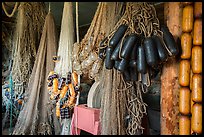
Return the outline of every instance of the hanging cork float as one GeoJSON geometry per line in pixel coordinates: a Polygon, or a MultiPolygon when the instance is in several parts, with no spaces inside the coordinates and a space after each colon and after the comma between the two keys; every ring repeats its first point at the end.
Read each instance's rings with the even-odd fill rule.
{"type": "Polygon", "coordinates": [[[187,4],[183,3],[184,7],[183,8],[182,25],[182,29],[183,33],[181,36],[181,43],[182,51],[179,69],[182,70],[186,71],[184,72],[180,71],[179,74],[179,83],[181,87],[180,88],[179,93],[180,91],[179,102],[179,110],[180,114],[179,119],[179,135],[190,135],[191,133],[191,121],[190,117],[191,111],[191,93],[190,89],[191,65],[190,58],[192,57],[191,53],[192,47],[192,40],[191,33],[193,29],[193,7],[192,3],[187,4]],[[186,119],[183,119],[183,117],[186,117],[186,119]],[[184,114],[184,110],[186,110],[185,112],[184,114]],[[188,54],[187,55],[187,56],[184,55],[188,54]],[[186,128],[181,128],[184,127],[186,128]]]}
{"type": "Polygon", "coordinates": [[[202,20],[200,19],[202,16],[202,10],[201,12],[202,3],[198,2],[187,4],[183,3],[184,7],[183,8],[182,29],[183,33],[181,37],[181,42],[182,52],[180,64],[180,69],[186,69],[184,70],[189,72],[185,74],[181,72],[180,71],[179,77],[181,80],[185,80],[185,84],[180,81],[179,83],[181,87],[180,89],[179,104],[180,102],[179,107],[182,108],[182,104],[186,106],[186,110],[190,104],[190,109],[185,113],[184,114],[182,109],[179,109],[181,116],[180,114],[180,118],[181,120],[183,116],[191,117],[190,127],[185,124],[189,123],[189,118],[184,121],[179,121],[179,133],[180,135],[201,134],[202,132],[202,116],[201,118],[202,112],[202,104],[201,106],[202,100],[202,75],[201,77],[202,69],[202,46],[201,48],[202,42],[202,20]],[[186,88],[186,92],[184,93],[186,97],[184,98],[182,94],[182,89],[186,88]],[[184,66],[182,62],[188,62],[189,65],[184,66]],[[189,90],[191,93],[191,98],[189,98],[189,90]],[[181,128],[184,126],[187,126],[186,129],[181,128]],[[187,54],[187,50],[188,52],[187,56],[183,56],[187,54]],[[185,131],[190,131],[188,132],[183,132],[185,131]],[[190,80],[189,82],[189,78],[190,76],[190,80]],[[190,128],[191,130],[187,129],[190,128]],[[193,35],[192,37],[190,36],[193,35]]]}
{"type": "Polygon", "coordinates": [[[192,112],[191,123],[191,133],[194,134],[198,135],[202,134],[202,2],[194,2],[194,17],[193,36],[193,44],[191,61],[192,75],[192,86],[191,93],[192,107],[191,114],[192,112]]]}

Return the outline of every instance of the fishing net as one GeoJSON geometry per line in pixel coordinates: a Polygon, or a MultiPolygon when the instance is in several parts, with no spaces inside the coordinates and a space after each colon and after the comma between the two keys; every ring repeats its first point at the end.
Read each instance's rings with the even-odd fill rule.
{"type": "MultiPolygon", "coordinates": [[[[101,131],[102,136],[104,134],[109,135],[114,134],[112,130],[113,128],[117,130],[121,130],[119,132],[126,132],[125,131],[125,129],[122,131],[120,127],[118,129],[118,125],[121,126],[123,120],[121,117],[122,113],[117,113],[116,110],[118,110],[123,111],[125,108],[125,104],[121,104],[120,103],[120,108],[118,103],[117,106],[116,105],[116,101],[117,103],[121,102],[125,102],[124,100],[125,97],[122,91],[121,93],[115,92],[112,95],[112,88],[121,83],[117,83],[115,82],[119,82],[115,80],[121,75],[114,73],[114,75],[112,70],[110,70],[102,69],[102,63],[100,66],[102,70],[101,72],[98,72],[100,79],[100,81],[99,88],[96,90],[100,90],[102,98],[101,105],[101,122],[102,128],[101,126],[102,132],[101,131]],[[117,102],[116,99],[120,100],[117,102]],[[116,116],[117,117],[119,118],[117,120],[116,116]]],[[[104,24],[100,26],[102,27],[100,30],[105,28],[104,33],[105,31],[105,34],[103,38],[106,37],[109,32],[113,30],[114,26],[121,16],[123,8],[123,3],[117,3],[112,2],[114,3],[100,3],[98,7],[98,8],[103,5],[107,6],[106,7],[105,11],[101,12],[105,14],[102,20],[104,24]]],[[[98,45],[96,46],[98,50],[99,49],[99,43],[97,43],[98,45]]],[[[98,55],[98,51],[97,49],[97,53],[98,55]]],[[[97,92],[99,91],[95,91],[93,92],[97,92]]],[[[97,15],[96,13],[95,16],[97,15]]]]}
{"type": "MultiPolygon", "coordinates": [[[[108,81],[104,87],[100,88],[100,87],[95,89],[94,93],[98,92],[97,96],[102,96],[102,89],[109,91],[111,90],[112,86],[112,79],[110,78],[106,79],[108,75],[103,75],[102,71],[103,61],[102,59],[98,58],[100,42],[107,36],[109,32],[113,30],[113,28],[116,23],[120,18],[122,14],[123,7],[123,3],[117,2],[100,2],[98,5],[96,12],[89,28],[86,34],[80,43],[75,43],[74,47],[73,48],[73,69],[77,71],[77,73],[81,75],[82,74],[83,79],[94,79],[96,83],[97,82],[101,81],[101,77],[102,77],[108,81]]],[[[110,121],[107,119],[111,117],[109,117],[105,115],[103,118],[104,122],[105,120],[109,121],[103,126],[105,127],[114,126],[115,123],[110,125],[110,121]]],[[[100,103],[101,102],[95,104],[99,104],[103,105],[104,102],[100,103]]],[[[106,102],[110,99],[106,97],[106,102]]]]}
{"type": "MultiPolygon", "coordinates": [[[[110,24],[110,23],[115,21],[114,20],[115,18],[119,19],[119,13],[118,15],[114,14],[117,10],[116,9],[112,9],[113,13],[109,12],[111,7],[110,7],[106,5],[110,5],[114,6],[114,4],[113,3],[99,2],[96,12],[89,28],[86,34],[80,43],[75,43],[73,49],[73,69],[78,73],[76,74],[82,75],[83,73],[83,79],[91,79],[98,80],[99,78],[99,74],[101,70],[103,61],[99,58],[98,57],[98,53],[99,47],[101,40],[105,38],[106,34],[110,33],[109,32],[112,28],[110,24]]],[[[119,9],[121,9],[121,6],[118,6],[119,9]]]]}
{"type": "Polygon", "coordinates": [[[55,35],[56,33],[54,19],[51,13],[49,12],[46,17],[40,42],[34,65],[30,79],[29,78],[28,88],[26,88],[25,97],[25,101],[20,112],[17,123],[16,124],[13,133],[14,135],[25,134],[39,135],[40,134],[47,135],[55,134],[59,134],[60,130],[60,127],[59,122],[56,118],[55,113],[51,111],[54,106],[51,102],[49,104],[49,96],[46,82],[47,80],[47,76],[49,73],[49,71],[54,69],[54,63],[52,59],[53,56],[56,55],[56,50],[57,40],[55,35]]]}
{"type": "MultiPolygon", "coordinates": [[[[13,94],[13,91],[11,92],[10,86],[12,86],[9,81],[10,79],[11,66],[12,54],[12,45],[13,37],[15,22],[15,18],[9,18],[6,16],[2,18],[2,61],[2,104],[2,131],[10,126],[9,131],[10,134],[12,131],[11,127],[12,127],[17,119],[19,113],[20,105],[15,98],[13,94]]],[[[15,9],[13,13],[16,11],[17,5],[16,3],[15,9]]],[[[3,7],[3,3],[2,1],[2,5],[3,7]]],[[[3,11],[6,12],[6,10],[3,11]]]]}
{"type": "MultiPolygon", "coordinates": [[[[58,81],[59,79],[60,78],[67,78],[68,73],[72,73],[72,49],[74,42],[74,28],[72,7],[72,3],[70,2],[64,2],[64,5],[62,19],[60,36],[59,41],[59,45],[57,55],[58,60],[57,61],[55,65],[54,71],[58,76],[58,81]]],[[[64,118],[60,117],[60,121],[62,129],[60,134],[63,135],[69,135],[71,120],[70,116],[69,119],[67,116],[71,114],[69,114],[65,116],[67,118],[64,118]]],[[[60,113],[60,109],[58,104],[60,104],[60,100],[57,100],[56,107],[57,111],[56,112],[57,114],[58,108],[60,113]]],[[[66,110],[73,109],[68,107],[68,108],[63,109],[63,112],[66,110]]],[[[75,98],[75,95],[71,97],[75,98]]],[[[54,81],[53,84],[55,84],[54,81]]],[[[61,91],[59,90],[58,90],[59,92],[61,91]]],[[[66,111],[69,112],[71,111],[66,111]]]]}
{"type": "MultiPolygon", "coordinates": [[[[146,114],[146,108],[147,104],[143,102],[142,94],[147,92],[147,88],[150,84],[149,77],[149,73],[145,74],[146,78],[146,84],[142,83],[141,76],[138,77],[138,81],[125,81],[121,73],[115,69],[108,70],[103,67],[103,71],[101,77],[101,92],[103,92],[101,106],[101,122],[102,126],[101,130],[101,134],[110,135],[126,135],[124,134],[133,135],[139,135],[143,133],[142,120],[144,114],[146,114]]],[[[107,41],[104,47],[107,47],[110,40],[120,25],[124,24],[128,26],[127,30],[122,39],[124,39],[128,34],[135,33],[139,35],[144,35],[144,37],[148,37],[153,35],[157,35],[163,38],[162,33],[159,29],[159,21],[157,17],[156,18],[156,13],[155,8],[151,5],[147,3],[140,2],[136,3],[127,2],[126,5],[125,13],[113,28],[113,29],[107,37],[107,41]]],[[[119,50],[121,51],[122,47],[122,43],[119,50]]],[[[118,57],[121,59],[120,52],[118,57]]]]}
{"type": "Polygon", "coordinates": [[[12,46],[11,48],[12,43],[12,39],[14,24],[14,22],[3,22],[2,20],[2,48],[5,48],[9,50],[10,51],[12,51],[12,46]]]}
{"type": "MultiPolygon", "coordinates": [[[[115,32],[118,27],[122,24],[124,24],[128,25],[128,29],[126,32],[125,36],[131,33],[142,34],[146,37],[153,35],[153,33],[163,33],[159,30],[159,21],[156,15],[156,11],[153,5],[149,4],[145,2],[140,2],[134,3],[128,2],[126,5],[126,9],[124,14],[114,27],[113,31],[109,34],[109,38],[111,38],[115,32]]],[[[161,35],[163,34],[159,34],[161,35]]]]}
{"type": "Polygon", "coordinates": [[[10,71],[12,71],[9,68],[11,57],[12,59],[12,42],[13,38],[12,36],[13,34],[14,22],[3,22],[2,20],[2,84],[6,81],[8,80],[10,71]]]}
{"type": "Polygon", "coordinates": [[[72,72],[72,63],[71,61],[72,49],[74,41],[74,32],[73,13],[71,9],[72,9],[72,4],[69,2],[65,2],[64,5],[62,18],[61,29],[59,41],[59,45],[57,55],[59,58],[59,59],[56,63],[54,71],[60,76],[62,76],[66,77],[66,75],[69,71],[72,72]]]}
{"type": "Polygon", "coordinates": [[[45,17],[46,13],[45,8],[45,6],[43,2],[21,2],[18,8],[17,21],[16,25],[15,30],[13,45],[12,57],[13,59],[12,72],[12,78],[14,82],[14,90],[16,95],[20,96],[25,92],[25,88],[26,88],[28,84],[29,78],[31,74],[35,59],[37,50],[41,35],[45,17]]]}

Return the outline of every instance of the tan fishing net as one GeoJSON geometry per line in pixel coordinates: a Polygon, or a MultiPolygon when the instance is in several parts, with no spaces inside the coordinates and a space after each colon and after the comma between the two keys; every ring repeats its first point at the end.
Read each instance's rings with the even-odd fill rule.
{"type": "Polygon", "coordinates": [[[37,50],[41,35],[45,17],[46,15],[45,6],[43,2],[21,2],[18,8],[17,21],[15,31],[13,46],[13,60],[12,73],[12,77],[14,84],[14,90],[15,94],[20,96],[21,95],[25,92],[25,87],[26,89],[31,74],[35,59],[37,50]]]}
{"type": "MultiPolygon", "coordinates": [[[[26,89],[25,96],[25,100],[24,105],[19,115],[18,120],[16,124],[14,129],[13,134],[17,135],[22,134],[30,134],[35,135],[44,134],[42,135],[50,134],[48,135],[55,134],[59,134],[60,130],[60,128],[59,121],[56,119],[55,112],[56,111],[52,112],[53,105],[50,103],[48,103],[49,99],[49,96],[46,82],[49,71],[54,69],[54,63],[52,59],[52,57],[56,54],[56,50],[57,40],[55,35],[56,33],[54,21],[53,17],[51,13],[47,14],[45,22],[38,51],[37,53],[35,62],[30,79],[29,80],[28,88],[26,89]]],[[[29,34],[28,32],[27,35],[29,34]]]]}
{"type": "Polygon", "coordinates": [[[112,21],[114,24],[115,20],[115,19],[119,19],[119,14],[114,14],[121,9],[121,8],[120,4],[116,3],[118,9],[114,9],[114,3],[99,2],[96,12],[89,28],[86,34],[80,43],[75,43],[73,49],[73,69],[77,71],[78,74],[83,74],[83,78],[88,79],[88,78],[97,80],[99,79],[99,75],[103,61],[98,56],[99,45],[101,41],[102,41],[112,28],[111,25],[112,21]]]}
{"type": "MultiPolygon", "coordinates": [[[[146,112],[146,105],[142,99],[142,92],[146,92],[143,86],[140,82],[125,82],[121,73],[114,69],[108,70],[102,65],[104,61],[98,58],[99,43],[106,37],[110,38],[121,23],[129,24],[128,32],[141,33],[138,31],[144,31],[146,37],[155,31],[151,28],[157,28],[157,24],[152,23],[152,27],[150,22],[148,25],[148,20],[154,20],[154,15],[152,19],[147,13],[147,16],[145,11],[152,10],[150,6],[145,3],[139,3],[135,4],[131,3],[126,3],[125,13],[120,19],[124,3],[116,3],[100,2],[90,27],[83,40],[79,43],[75,43],[73,49],[73,55],[71,54],[74,41],[74,35],[72,17],[71,11],[72,7],[71,3],[65,2],[64,6],[58,52],[57,57],[59,59],[55,67],[52,61],[52,56],[55,55],[55,48],[48,45],[57,43],[53,35],[56,33],[48,32],[53,29],[48,21],[51,17],[47,17],[36,60],[32,73],[26,94],[27,99],[20,114],[13,134],[51,134],[52,130],[51,126],[52,122],[52,117],[57,122],[53,124],[57,130],[58,122],[50,111],[53,104],[47,104],[49,98],[46,84],[48,73],[53,70],[60,76],[66,76],[68,72],[72,72],[72,58],[73,60],[73,69],[77,71],[78,74],[83,74],[83,78],[88,77],[91,79],[100,80],[99,89],[102,94],[101,109],[101,134],[104,135],[126,135],[124,134],[133,135],[142,134],[143,128],[141,125],[143,116],[146,112]],[[145,25],[140,22],[146,22],[145,25]],[[136,20],[135,23],[131,21],[136,20]],[[134,28],[140,28],[137,30],[134,28]]],[[[65,135],[69,134],[70,123],[71,119],[65,119],[61,122],[62,126],[62,130],[61,134],[65,135]]],[[[15,78],[16,81],[22,82],[24,77],[19,77],[19,79],[15,78]]],[[[18,66],[19,73],[22,74],[18,66]]]]}
{"type": "MultiPolygon", "coordinates": [[[[118,112],[116,115],[116,109],[121,111],[125,108],[125,104],[120,104],[121,107],[114,105],[112,98],[111,94],[113,86],[120,84],[115,80],[120,76],[118,73],[118,77],[112,77],[112,70],[111,72],[107,70],[103,69],[104,73],[99,70],[102,70],[103,62],[98,56],[99,45],[102,40],[108,35],[108,33],[112,31],[116,23],[120,18],[122,13],[123,7],[123,3],[117,2],[100,2],[97,8],[96,12],[89,29],[80,44],[75,44],[73,50],[73,69],[83,76],[84,79],[88,78],[93,79],[96,81],[102,81],[103,86],[99,85],[101,87],[96,89],[101,91],[100,95],[102,95],[104,100],[101,102],[102,108],[101,107],[102,121],[105,123],[102,123],[102,130],[103,130],[102,134],[113,134],[106,130],[113,130],[109,127],[112,127],[117,130],[118,128],[118,122],[120,127],[123,120],[121,117],[122,113],[118,112]],[[110,108],[110,104],[112,107],[110,108]],[[118,119],[115,118],[118,117],[118,119]]],[[[121,103],[125,102],[124,100],[125,96],[121,93],[115,92],[114,100],[119,99],[121,103]]],[[[125,132],[125,128],[124,130],[119,132],[125,132]]],[[[97,90],[93,92],[98,92],[97,90]]]]}
{"type": "MultiPolygon", "coordinates": [[[[135,82],[125,82],[121,73],[115,69],[107,70],[103,66],[103,71],[101,77],[101,92],[103,92],[101,106],[101,134],[106,135],[139,135],[143,133],[142,120],[144,114],[146,114],[146,103],[144,103],[142,98],[142,94],[147,92],[146,86],[151,85],[148,83],[145,85],[141,83],[141,79],[135,82]]],[[[141,34],[143,33],[145,37],[152,36],[150,35],[155,34],[162,35],[159,29],[159,22],[156,16],[156,12],[153,6],[147,3],[141,3],[143,2],[135,3],[127,2],[125,12],[124,14],[114,27],[113,31],[108,35],[107,43],[109,43],[110,38],[113,36],[118,27],[122,24],[128,25],[128,28],[123,38],[127,35],[131,33],[141,34]]]]}

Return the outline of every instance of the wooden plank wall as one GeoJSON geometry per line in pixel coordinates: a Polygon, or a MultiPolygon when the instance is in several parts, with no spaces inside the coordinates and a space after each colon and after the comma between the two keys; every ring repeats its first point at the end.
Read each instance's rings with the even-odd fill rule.
{"type": "MultiPolygon", "coordinates": [[[[179,62],[173,57],[166,62],[163,68],[163,71],[161,77],[161,98],[160,102],[161,108],[161,134],[164,135],[178,135],[178,113],[179,115],[178,105],[179,87],[178,78],[179,62]]],[[[180,36],[182,32],[181,24],[182,16],[182,7],[180,2],[169,2],[164,4],[164,22],[168,27],[173,36],[176,41],[180,36]]]]}

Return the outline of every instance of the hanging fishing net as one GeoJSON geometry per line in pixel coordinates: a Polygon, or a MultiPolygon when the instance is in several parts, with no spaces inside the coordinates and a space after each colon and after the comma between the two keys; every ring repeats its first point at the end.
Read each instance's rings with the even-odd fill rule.
{"type": "Polygon", "coordinates": [[[76,88],[78,82],[77,81],[77,76],[72,70],[72,58],[71,60],[72,53],[72,49],[74,42],[74,29],[72,7],[72,3],[70,2],[64,2],[64,5],[62,17],[61,30],[60,34],[58,51],[56,56],[52,56],[55,63],[55,67],[54,69],[50,69],[50,71],[49,75],[47,75],[48,86],[50,95],[50,101],[53,102],[55,109],[52,110],[54,110],[56,114],[56,118],[58,118],[60,122],[61,126],[61,129],[60,134],[63,135],[69,135],[71,120],[72,111],[74,106],[76,102],[76,97],[77,93],[76,88]]]}
{"type": "Polygon", "coordinates": [[[13,133],[15,135],[23,134],[40,135],[38,134],[46,135],[59,134],[60,130],[60,127],[59,122],[56,118],[55,113],[55,111],[50,111],[54,108],[53,103],[49,102],[49,94],[46,81],[47,81],[47,76],[49,73],[49,71],[54,69],[54,63],[52,59],[55,54],[56,56],[56,47],[57,43],[55,26],[54,20],[52,14],[49,12],[46,17],[40,42],[34,65],[30,79],[29,78],[28,88],[26,88],[25,97],[25,101],[21,111],[20,112],[17,123],[16,124],[13,133]]]}
{"type": "Polygon", "coordinates": [[[63,10],[61,28],[59,41],[59,45],[57,55],[59,57],[59,61],[54,64],[56,64],[55,67],[54,71],[60,75],[61,76],[65,75],[65,77],[67,73],[72,70],[72,64],[71,59],[72,49],[74,41],[74,32],[73,13],[71,9],[72,9],[72,4],[68,2],[64,2],[64,6],[63,10]]]}
{"type": "MultiPolygon", "coordinates": [[[[8,16],[6,13],[7,10],[6,9],[2,7],[6,15],[7,16],[2,16],[2,55],[2,80],[2,124],[2,131],[9,127],[9,133],[11,133],[12,127],[15,123],[19,113],[20,107],[21,105],[17,102],[19,102],[17,98],[16,100],[15,97],[11,91],[10,87],[12,86],[9,81],[11,69],[12,51],[12,44],[15,24],[15,20],[14,16],[13,18],[6,17],[8,16]]],[[[14,14],[17,8],[18,4],[15,4],[14,8],[13,13],[14,14]]],[[[2,1],[2,5],[3,7],[3,3],[2,1]]]]}
{"type": "MultiPolygon", "coordinates": [[[[6,111],[3,118],[2,123],[3,127],[8,123],[10,123],[10,129],[15,123],[19,113],[22,103],[23,94],[26,86],[28,82],[35,58],[36,50],[42,32],[42,28],[44,23],[45,12],[44,8],[43,3],[34,3],[36,2],[30,3],[22,3],[16,2],[13,11],[11,15],[5,14],[10,17],[13,17],[15,12],[18,11],[18,13],[15,17],[16,20],[8,25],[15,25],[11,27],[13,28],[12,33],[10,33],[11,38],[6,36],[2,35],[3,41],[8,40],[10,41],[5,45],[9,52],[4,52],[6,55],[6,59],[10,62],[2,63],[7,66],[6,72],[3,72],[4,78],[6,75],[6,83],[2,88],[6,91],[5,94],[2,94],[3,100],[6,105],[6,111]],[[36,10],[39,12],[34,12],[36,10]],[[14,84],[13,82],[14,79],[14,84]]],[[[5,33],[8,31],[4,29],[5,33]]],[[[7,11],[3,8],[5,12],[7,11]]],[[[3,2],[2,5],[3,7],[3,2]]]]}
{"type": "Polygon", "coordinates": [[[13,61],[12,68],[12,77],[14,84],[14,92],[16,96],[21,96],[25,92],[25,88],[27,87],[34,63],[38,46],[40,39],[44,23],[45,15],[46,15],[45,6],[43,2],[21,2],[18,8],[17,20],[15,30],[14,39],[12,49],[13,47],[12,56],[13,61]]]}
{"type": "Polygon", "coordinates": [[[116,3],[118,9],[111,9],[111,6],[114,6],[114,3],[99,2],[97,9],[90,26],[86,34],[80,43],[75,43],[73,49],[73,57],[72,55],[73,63],[73,68],[77,73],[78,74],[83,76],[83,79],[90,79],[99,80],[99,74],[102,68],[103,60],[99,58],[98,57],[100,42],[102,41],[112,28],[111,25],[112,21],[114,23],[115,18],[117,19],[121,18],[119,14],[116,15],[117,10],[122,8],[122,6],[119,6],[119,3],[116,3]]]}
{"type": "MultiPolygon", "coordinates": [[[[9,76],[11,69],[11,61],[12,55],[11,57],[12,51],[12,44],[13,36],[12,38],[14,26],[14,22],[10,21],[12,22],[6,22],[2,21],[2,52],[1,50],[2,54],[2,88],[5,89],[8,85],[9,76]]],[[[2,89],[2,98],[5,95],[2,89]]],[[[6,102],[2,101],[3,104],[4,102],[4,106],[6,102]]]]}
{"type": "MultiPolygon", "coordinates": [[[[129,74],[129,80],[126,76],[125,73],[122,69],[125,65],[118,67],[116,63],[117,60],[109,59],[107,58],[109,49],[113,48],[111,44],[119,37],[120,42],[117,46],[119,47],[118,53],[118,61],[123,62],[120,60],[125,60],[125,56],[122,52],[123,46],[128,37],[133,34],[140,35],[145,38],[151,36],[156,35],[162,38],[163,34],[160,30],[158,18],[156,16],[156,12],[153,6],[147,3],[140,2],[136,3],[127,2],[125,12],[109,34],[103,41],[103,49],[107,48],[105,55],[106,56],[101,77],[101,81],[100,88],[102,93],[101,110],[101,135],[141,135],[144,129],[142,126],[142,119],[144,114],[146,114],[146,108],[147,104],[143,102],[142,94],[147,92],[147,88],[150,84],[149,70],[142,73],[138,73],[138,76],[134,76],[137,78],[132,80],[131,76],[133,75],[129,74]],[[115,37],[115,36],[119,29],[121,30],[123,27],[125,31],[115,37]],[[112,60],[112,64],[110,63],[112,60]]],[[[110,57],[113,58],[113,56],[110,57]]]]}

